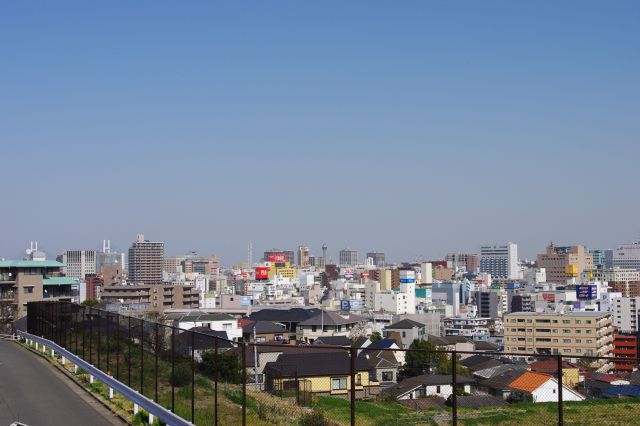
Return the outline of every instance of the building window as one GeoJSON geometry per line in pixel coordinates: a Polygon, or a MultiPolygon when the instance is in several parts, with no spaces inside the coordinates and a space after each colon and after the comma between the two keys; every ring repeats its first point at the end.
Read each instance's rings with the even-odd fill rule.
{"type": "Polygon", "coordinates": [[[347,379],[345,378],[332,378],[332,390],[346,390],[347,388],[347,379]]]}
{"type": "Polygon", "coordinates": [[[440,386],[436,386],[436,393],[439,394],[440,394],[441,390],[441,387],[440,386]]]}
{"type": "Polygon", "coordinates": [[[382,372],[382,381],[384,382],[388,382],[393,381],[393,376],[394,376],[392,371],[384,371],[386,372],[382,372]]]}
{"type": "Polygon", "coordinates": [[[24,294],[32,294],[33,292],[33,287],[29,286],[30,287],[24,287],[23,290],[24,294]]]}
{"type": "Polygon", "coordinates": [[[356,374],[355,379],[356,379],[355,382],[357,386],[361,385],[362,384],[361,379],[361,374],[356,374]]]}

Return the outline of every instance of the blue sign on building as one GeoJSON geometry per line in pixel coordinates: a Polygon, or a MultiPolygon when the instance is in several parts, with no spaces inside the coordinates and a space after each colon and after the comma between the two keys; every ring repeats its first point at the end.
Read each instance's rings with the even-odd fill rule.
{"type": "Polygon", "coordinates": [[[344,299],[346,300],[341,300],[341,310],[344,311],[350,311],[351,309],[351,305],[350,300],[348,300],[344,299]]]}
{"type": "Polygon", "coordinates": [[[579,285],[577,286],[576,287],[576,295],[577,299],[582,300],[592,300],[596,298],[596,286],[594,285],[579,285]]]}
{"type": "Polygon", "coordinates": [[[414,283],[416,282],[415,278],[400,278],[400,283],[414,283]]]}

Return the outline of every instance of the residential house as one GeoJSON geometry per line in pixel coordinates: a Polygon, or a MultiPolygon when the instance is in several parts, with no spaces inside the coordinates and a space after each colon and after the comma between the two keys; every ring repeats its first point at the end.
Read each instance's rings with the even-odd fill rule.
{"type": "Polygon", "coordinates": [[[270,321],[261,321],[239,320],[242,327],[243,339],[246,342],[258,343],[271,342],[279,342],[288,343],[288,333],[286,327],[282,324],[270,321]]]}
{"type": "Polygon", "coordinates": [[[370,380],[379,382],[381,387],[389,386],[397,383],[399,369],[401,365],[396,358],[393,351],[387,350],[372,350],[366,349],[360,352],[359,358],[364,358],[369,364],[371,368],[370,371],[370,380]]]}
{"type": "Polygon", "coordinates": [[[224,313],[211,313],[195,311],[188,311],[186,312],[171,312],[166,314],[162,319],[163,322],[168,323],[176,327],[183,329],[190,329],[196,327],[203,327],[218,331],[223,331],[227,333],[229,339],[235,341],[240,341],[242,338],[242,330],[238,324],[238,320],[231,315],[224,313]]]}
{"type": "Polygon", "coordinates": [[[287,340],[295,341],[297,337],[298,329],[299,324],[304,321],[315,316],[320,313],[320,309],[314,308],[308,309],[302,308],[280,309],[270,309],[262,309],[251,313],[248,318],[253,321],[269,321],[283,324],[286,328],[289,335],[287,340]]]}
{"type": "MultiPolygon", "coordinates": [[[[425,398],[425,397],[436,396],[446,399],[453,393],[452,375],[438,375],[426,374],[405,379],[398,383],[386,389],[384,393],[399,400],[425,398]]],[[[457,389],[466,393],[470,393],[470,387],[472,379],[457,374],[456,379],[457,389]]]]}
{"type": "MultiPolygon", "coordinates": [[[[514,380],[509,385],[516,393],[516,399],[520,400],[536,402],[558,402],[558,382],[556,378],[550,375],[536,372],[529,371],[524,373],[514,380]]],[[[563,401],[581,401],[585,399],[584,396],[565,385],[562,385],[563,401]]]]}
{"type": "Polygon", "coordinates": [[[321,345],[342,346],[349,347],[353,346],[353,341],[349,338],[345,336],[327,336],[323,337],[316,338],[313,344],[316,345],[321,345]]]}
{"type": "MultiPolygon", "coordinates": [[[[264,370],[265,378],[265,390],[272,392],[294,389],[298,387],[303,388],[314,395],[332,396],[348,398],[352,386],[351,381],[350,357],[348,352],[344,350],[335,350],[330,353],[325,351],[308,349],[301,353],[282,353],[276,361],[267,363],[264,370]]],[[[363,399],[376,394],[379,383],[370,380],[370,365],[364,358],[357,358],[355,362],[355,390],[356,398],[363,399]]]]}
{"type": "Polygon", "coordinates": [[[217,339],[217,347],[219,352],[225,352],[236,346],[229,340],[226,332],[213,330],[205,327],[194,327],[189,330],[194,332],[192,337],[192,333],[182,332],[176,334],[175,339],[176,351],[186,358],[191,358],[193,348],[193,353],[194,359],[199,363],[202,359],[202,354],[206,351],[214,352],[217,339]]]}
{"type": "Polygon", "coordinates": [[[388,326],[384,330],[384,337],[389,337],[390,333],[397,332],[401,338],[402,349],[408,349],[413,341],[417,339],[421,340],[426,338],[425,325],[416,321],[408,319],[404,319],[388,326]]]}
{"type": "Polygon", "coordinates": [[[338,336],[352,337],[352,330],[364,322],[363,318],[354,314],[342,315],[335,312],[326,311],[321,311],[317,315],[299,323],[297,329],[297,337],[298,341],[309,343],[313,343],[316,339],[321,337],[338,336]]]}
{"type": "MultiPolygon", "coordinates": [[[[562,371],[563,375],[562,384],[572,387],[577,386],[580,381],[580,372],[578,366],[567,361],[562,361],[562,371]]],[[[531,371],[548,374],[557,377],[558,375],[558,361],[553,359],[549,359],[547,360],[537,361],[529,364],[531,371]]]]}

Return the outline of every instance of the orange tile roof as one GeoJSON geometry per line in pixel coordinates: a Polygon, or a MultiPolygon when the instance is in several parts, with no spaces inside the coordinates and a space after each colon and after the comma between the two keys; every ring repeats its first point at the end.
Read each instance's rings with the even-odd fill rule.
{"type": "Polygon", "coordinates": [[[512,388],[530,393],[537,389],[550,379],[554,377],[547,374],[539,373],[535,372],[527,371],[513,381],[508,385],[512,388]]]}

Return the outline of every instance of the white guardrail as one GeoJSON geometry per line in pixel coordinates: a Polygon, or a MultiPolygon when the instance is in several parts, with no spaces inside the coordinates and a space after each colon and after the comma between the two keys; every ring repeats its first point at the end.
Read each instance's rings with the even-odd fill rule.
{"type": "MultiPolygon", "coordinates": [[[[47,347],[53,357],[56,352],[62,357],[64,362],[65,359],[83,370],[98,381],[106,385],[110,388],[110,396],[112,397],[114,391],[119,393],[127,399],[134,403],[134,412],[137,413],[139,407],[145,410],[149,413],[149,423],[153,423],[155,417],[166,424],[172,426],[193,426],[193,424],[168,410],[149,398],[113,378],[99,369],[51,341],[22,331],[17,331],[17,335],[26,340],[28,344],[42,345],[42,352],[46,353],[47,347]]],[[[37,350],[41,349],[36,347],[37,350]]]]}

